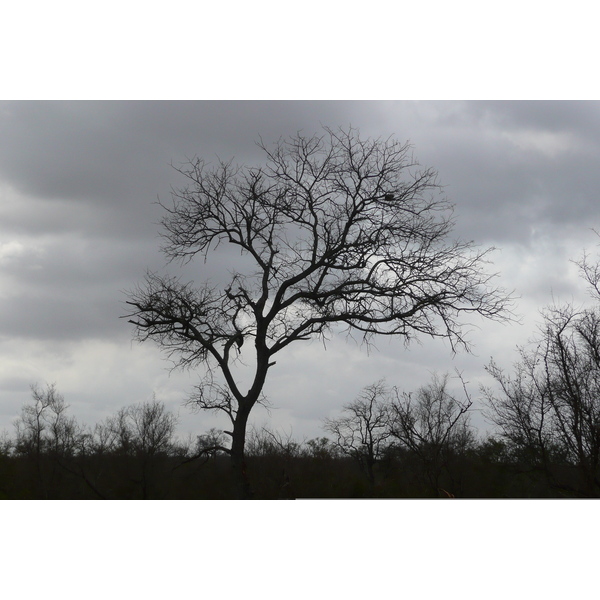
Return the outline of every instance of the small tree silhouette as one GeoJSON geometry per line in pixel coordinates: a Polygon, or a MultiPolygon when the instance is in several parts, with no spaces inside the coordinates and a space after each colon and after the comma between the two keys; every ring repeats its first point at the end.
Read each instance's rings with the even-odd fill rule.
{"type": "Polygon", "coordinates": [[[363,389],[358,398],[343,407],[343,416],[337,419],[326,419],[324,423],[324,429],[334,435],[334,442],[343,453],[355,459],[363,469],[371,485],[375,484],[374,466],[381,457],[391,433],[390,428],[390,414],[389,391],[382,380],[363,389]]]}

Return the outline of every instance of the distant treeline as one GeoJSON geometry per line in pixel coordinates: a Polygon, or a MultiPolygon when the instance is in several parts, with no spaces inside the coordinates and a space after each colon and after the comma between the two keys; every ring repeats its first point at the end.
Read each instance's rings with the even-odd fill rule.
{"type": "MultiPolygon", "coordinates": [[[[355,401],[345,406],[341,418],[326,420],[323,427],[331,436],[300,442],[266,428],[249,432],[246,448],[246,471],[255,499],[329,498],[518,498],[597,497],[600,493],[597,476],[590,477],[573,458],[556,447],[551,453],[520,440],[496,437],[477,438],[468,421],[469,400],[460,402],[447,391],[447,377],[437,377],[414,394],[401,394],[379,382],[367,387],[355,401]]],[[[176,417],[156,400],[124,408],[91,429],[82,426],[69,414],[64,400],[53,385],[44,389],[34,386],[32,402],[23,407],[12,439],[6,432],[0,444],[0,499],[225,499],[237,497],[230,478],[227,433],[214,429],[184,441],[176,437],[176,417]]]]}

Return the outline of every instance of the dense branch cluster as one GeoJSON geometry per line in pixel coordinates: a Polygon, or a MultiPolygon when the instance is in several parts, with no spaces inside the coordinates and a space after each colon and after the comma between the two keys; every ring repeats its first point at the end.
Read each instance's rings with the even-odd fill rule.
{"type": "MultiPolygon", "coordinates": [[[[515,366],[515,374],[511,377],[492,361],[487,369],[499,384],[500,393],[484,389],[489,408],[487,416],[498,428],[504,438],[536,468],[543,470],[555,481],[560,481],[560,476],[552,464],[576,464],[579,470],[584,494],[594,496],[600,493],[600,311],[597,306],[577,309],[573,304],[552,305],[542,313],[543,321],[538,338],[530,347],[519,348],[520,360],[515,366]]],[[[592,296],[598,299],[598,263],[593,264],[585,256],[578,264],[582,276],[591,286],[592,296]]]]}
{"type": "Polygon", "coordinates": [[[475,445],[475,437],[469,422],[469,410],[472,403],[463,382],[466,401],[461,401],[448,390],[449,378],[447,374],[442,376],[434,375],[431,383],[420,388],[414,393],[401,392],[396,388],[388,388],[383,380],[366,387],[354,401],[344,406],[343,416],[335,419],[325,419],[324,429],[334,435],[333,442],[343,453],[356,459],[364,470],[371,484],[375,484],[375,465],[389,453],[391,448],[401,449],[422,465],[427,484],[433,492],[437,493],[442,472],[448,469],[451,456],[464,453],[475,445]]]}
{"type": "Polygon", "coordinates": [[[477,250],[468,243],[447,240],[452,227],[451,206],[440,194],[434,170],[421,170],[411,157],[409,146],[390,140],[361,140],[355,131],[326,131],[326,135],[307,138],[300,135],[270,147],[260,144],[267,157],[266,167],[234,167],[230,161],[211,168],[200,158],[179,171],[189,181],[187,187],[173,192],[173,206],[165,206],[164,250],[169,258],[189,261],[199,254],[205,257],[221,243],[232,244],[253,261],[254,271],[234,274],[226,289],[198,288],[150,273],[145,287],[134,291],[129,303],[134,307],[133,320],[142,339],[151,337],[170,350],[177,348],[184,363],[212,358],[226,371],[232,349],[252,336],[259,351],[270,357],[292,342],[325,334],[335,323],[360,332],[368,340],[374,335],[400,335],[407,339],[419,332],[466,344],[458,318],[461,312],[475,312],[487,317],[501,318],[507,305],[506,295],[490,285],[491,277],[482,270],[488,251],[477,250]]]}
{"type": "Polygon", "coordinates": [[[367,344],[377,335],[398,335],[406,342],[419,333],[448,339],[452,346],[468,346],[461,314],[470,312],[491,319],[506,319],[511,298],[492,284],[493,276],[486,272],[488,251],[478,249],[469,242],[451,241],[452,205],[443,197],[433,169],[421,169],[412,157],[409,146],[390,139],[362,139],[356,130],[325,130],[324,134],[305,138],[301,133],[270,146],[259,144],[265,155],[264,167],[240,167],[225,161],[213,166],[198,158],[178,170],[188,185],[172,191],[172,205],[163,204],[163,251],[171,261],[189,262],[198,257],[205,260],[224,244],[239,250],[242,267],[232,271],[229,281],[221,286],[205,282],[199,286],[150,272],[144,285],[129,294],[130,318],[140,340],[154,339],[180,367],[201,364],[221,372],[227,389],[226,397],[219,392],[211,404],[204,392],[200,394],[202,407],[224,410],[232,421],[232,458],[237,455],[240,472],[247,417],[259,400],[274,356],[294,341],[326,337],[335,328],[357,333],[367,344]],[[247,392],[232,368],[250,338],[254,372],[247,392]]]}

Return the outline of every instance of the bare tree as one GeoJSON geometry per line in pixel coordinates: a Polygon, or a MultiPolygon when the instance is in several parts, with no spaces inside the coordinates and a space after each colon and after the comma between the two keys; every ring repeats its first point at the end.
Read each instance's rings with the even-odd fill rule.
{"type": "Polygon", "coordinates": [[[554,486],[588,496],[598,496],[600,492],[600,312],[597,308],[577,310],[570,304],[548,308],[544,313],[539,338],[528,348],[520,348],[521,360],[515,366],[515,373],[512,377],[506,374],[493,362],[486,368],[500,385],[500,394],[489,389],[484,390],[488,406],[487,418],[498,427],[502,437],[510,442],[521,460],[545,473],[554,486]],[[573,485],[557,474],[557,467],[564,463],[575,465],[579,473],[579,483],[573,485]]]}
{"type": "Polygon", "coordinates": [[[372,486],[375,481],[374,466],[381,457],[391,433],[390,428],[390,406],[389,391],[382,380],[364,388],[358,398],[343,407],[343,416],[336,419],[324,419],[324,429],[334,435],[334,442],[341,452],[357,460],[372,486]]]}
{"type": "Polygon", "coordinates": [[[195,456],[205,456],[215,458],[220,454],[227,451],[226,444],[226,438],[222,431],[215,428],[210,428],[206,433],[197,437],[196,444],[195,456]]]}
{"type": "MultiPolygon", "coordinates": [[[[260,428],[252,427],[249,432],[246,445],[246,453],[249,457],[261,459],[261,463],[273,466],[278,465],[275,470],[276,476],[266,476],[262,473],[263,484],[265,483],[274,485],[279,499],[295,499],[294,487],[291,474],[294,461],[302,455],[302,443],[294,440],[292,436],[292,431],[283,433],[272,430],[268,427],[264,426],[260,428]]],[[[267,466],[265,472],[270,471],[267,466]]]]}
{"type": "Polygon", "coordinates": [[[500,391],[485,386],[482,391],[487,408],[483,413],[486,419],[498,427],[500,437],[508,443],[516,458],[529,464],[534,468],[549,469],[552,449],[557,447],[555,432],[551,425],[550,406],[547,390],[539,369],[539,346],[532,353],[523,348],[519,348],[520,361],[515,364],[513,376],[507,375],[492,359],[486,369],[499,385],[500,391]]]}
{"type": "MultiPolygon", "coordinates": [[[[598,304],[585,308],[577,308],[571,303],[551,305],[542,311],[542,320],[537,337],[527,347],[519,348],[520,360],[515,366],[514,376],[507,375],[492,360],[487,369],[500,385],[500,393],[488,389],[484,390],[488,406],[486,417],[499,428],[500,434],[517,453],[519,459],[544,472],[553,486],[579,495],[600,496],[600,308],[598,304]],[[565,464],[574,466],[578,472],[578,481],[564,477],[564,469],[559,468],[565,464]]],[[[588,285],[591,297],[597,302],[600,298],[600,261],[585,253],[579,261],[572,261],[579,267],[580,275],[588,285]]]]}
{"type": "Polygon", "coordinates": [[[68,406],[54,384],[48,385],[44,390],[36,384],[31,386],[33,403],[23,406],[21,416],[15,421],[16,437],[16,448],[19,453],[36,455],[38,462],[43,451],[59,456],[73,455],[77,450],[79,437],[83,435],[83,430],[74,417],[68,417],[66,413],[68,406]]]}
{"type": "Polygon", "coordinates": [[[117,413],[108,417],[102,422],[96,425],[94,429],[94,448],[96,452],[100,454],[107,453],[119,453],[127,455],[133,453],[133,431],[130,422],[130,407],[123,407],[117,411],[117,413]]]}
{"type": "Polygon", "coordinates": [[[304,446],[303,454],[308,457],[320,460],[328,460],[335,458],[339,455],[339,449],[328,437],[321,437],[319,438],[309,439],[304,446]]]}
{"type": "Polygon", "coordinates": [[[9,434],[7,430],[3,429],[2,433],[0,436],[0,457],[6,457],[11,455],[14,449],[15,444],[13,440],[11,439],[9,434]]]}
{"type": "Polygon", "coordinates": [[[16,434],[16,448],[18,453],[25,454],[35,454],[39,463],[43,447],[44,437],[44,432],[47,428],[46,414],[57,393],[54,385],[48,387],[44,393],[37,384],[31,386],[33,399],[33,403],[23,406],[20,417],[14,423],[16,434]]]}
{"type": "Polygon", "coordinates": [[[460,401],[448,391],[448,373],[441,376],[434,374],[431,383],[420,388],[416,393],[400,393],[396,390],[396,399],[392,407],[393,414],[391,428],[392,435],[400,444],[418,458],[423,465],[428,483],[433,493],[437,495],[440,490],[440,478],[444,469],[451,476],[449,461],[451,454],[464,452],[474,441],[474,436],[469,423],[468,411],[472,404],[463,381],[463,387],[466,397],[465,401],[460,401]]]}
{"type": "Polygon", "coordinates": [[[142,498],[148,498],[153,484],[157,478],[156,473],[159,468],[166,466],[166,459],[173,449],[175,428],[177,419],[173,414],[167,411],[165,405],[154,398],[150,401],[144,402],[120,409],[114,416],[109,416],[103,423],[96,425],[94,432],[94,448],[97,454],[116,454],[125,459],[124,464],[132,468],[129,479],[140,486],[142,498]]]}
{"type": "Polygon", "coordinates": [[[32,458],[35,465],[37,492],[41,497],[47,497],[57,476],[56,466],[71,472],[70,459],[81,453],[85,444],[85,430],[74,417],[67,416],[68,406],[54,384],[47,385],[45,389],[34,383],[31,387],[32,395],[32,402],[23,406],[20,417],[14,423],[16,434],[15,449],[17,453],[32,458]],[[48,457],[53,460],[49,461],[43,457],[48,457]]]}
{"type": "Polygon", "coordinates": [[[479,250],[469,242],[451,241],[452,206],[441,194],[434,169],[421,169],[411,156],[410,146],[390,139],[362,139],[354,129],[327,130],[310,138],[299,134],[270,146],[259,143],[267,159],[264,167],[239,167],[230,162],[220,162],[212,169],[200,158],[178,169],[188,185],[172,192],[172,205],[163,205],[166,214],[162,222],[166,257],[186,263],[200,257],[207,260],[223,243],[239,250],[244,268],[231,273],[229,281],[221,286],[209,281],[197,285],[154,273],[147,274],[146,283],[129,293],[130,320],[140,341],[155,340],[180,367],[207,366],[212,377],[215,368],[223,378],[213,397],[200,393],[201,407],[223,411],[232,422],[230,455],[239,495],[249,498],[250,488],[244,474],[244,449],[248,417],[261,396],[269,370],[275,365],[274,356],[292,343],[343,330],[359,334],[367,344],[376,336],[399,336],[407,342],[417,334],[448,338],[452,344],[469,348],[460,314],[469,313],[504,320],[510,299],[504,291],[493,286],[486,267],[489,250],[479,250]],[[251,372],[239,374],[241,354],[251,372]]]}
{"type": "Polygon", "coordinates": [[[66,413],[69,406],[65,404],[63,396],[55,393],[52,402],[49,407],[50,411],[47,417],[49,438],[48,441],[49,451],[57,457],[67,457],[72,456],[80,451],[84,442],[85,433],[84,429],[73,416],[69,417],[66,413]]]}
{"type": "Polygon", "coordinates": [[[100,453],[111,452],[133,455],[153,456],[159,454],[167,454],[171,448],[177,419],[173,414],[167,411],[165,405],[153,398],[152,401],[144,402],[120,409],[114,416],[110,416],[102,423],[96,425],[94,432],[95,451],[100,453]]]}
{"type": "Polygon", "coordinates": [[[280,432],[276,432],[265,426],[259,429],[253,426],[247,439],[247,453],[256,456],[265,456],[274,455],[289,459],[297,457],[301,454],[301,443],[295,441],[292,436],[292,431],[284,434],[280,432]]]}
{"type": "Polygon", "coordinates": [[[173,414],[167,411],[165,405],[154,398],[152,401],[131,406],[128,411],[132,433],[131,438],[135,452],[151,457],[158,454],[166,455],[171,448],[177,419],[173,414]]]}

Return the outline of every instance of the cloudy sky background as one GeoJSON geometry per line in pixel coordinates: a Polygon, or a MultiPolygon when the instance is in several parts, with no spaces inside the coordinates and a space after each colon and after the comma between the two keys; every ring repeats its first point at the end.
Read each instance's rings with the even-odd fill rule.
{"type": "MultiPolygon", "coordinates": [[[[474,386],[491,353],[507,366],[515,358],[513,347],[535,330],[536,311],[556,294],[566,298],[586,296],[567,260],[597,242],[588,229],[597,226],[598,104],[580,103],[384,102],[380,103],[199,105],[40,104],[2,103],[0,109],[0,427],[10,430],[33,381],[55,381],[78,417],[91,424],[127,403],[148,399],[154,391],[176,411],[195,378],[168,375],[157,350],[131,344],[127,325],[120,321],[122,294],[148,267],[159,266],[155,197],[167,198],[174,174],[168,165],[188,154],[252,157],[258,132],[268,141],[296,129],[351,123],[364,133],[411,139],[422,164],[437,168],[448,195],[457,205],[457,234],[501,248],[495,258],[504,286],[516,288],[523,325],[507,328],[489,327],[472,337],[477,356],[456,358],[474,386]]],[[[474,2],[370,3],[368,8],[309,1],[272,8],[271,3],[190,3],[181,0],[142,11],[135,2],[101,4],[23,3],[4,6],[0,99],[287,98],[446,99],[597,98],[597,21],[588,2],[547,5],[519,0],[482,5],[474,2]]],[[[264,597],[277,597],[292,584],[298,595],[314,594],[314,581],[331,596],[420,590],[424,585],[448,597],[479,598],[492,582],[497,595],[513,595],[516,584],[534,595],[589,595],[595,571],[590,543],[595,503],[531,502],[439,503],[377,503],[377,515],[352,502],[273,504],[248,506],[211,503],[209,511],[198,510],[197,503],[167,503],[53,504],[12,503],[3,507],[9,526],[4,558],[10,558],[4,587],[27,585],[43,593],[70,560],[69,581],[62,577],[61,591],[74,599],[91,580],[98,595],[113,594],[114,585],[152,597],[176,591],[261,589],[264,597]],[[250,560],[232,582],[229,555],[236,536],[222,535],[242,528],[254,555],[271,568],[267,576],[250,560]],[[31,578],[31,539],[39,539],[41,526],[53,552],[34,564],[38,577],[31,578]],[[157,563],[162,574],[140,580],[138,573],[157,563]],[[211,553],[201,552],[201,570],[197,541],[209,537],[211,553]],[[560,557],[553,577],[538,577],[560,557]],[[377,581],[355,573],[378,573],[377,581]]],[[[318,422],[381,373],[402,388],[421,383],[428,369],[451,367],[448,350],[438,343],[404,351],[399,344],[383,344],[374,358],[337,340],[324,355],[319,348],[297,347],[273,372],[271,397],[280,406],[271,419],[297,436],[319,434],[318,422]],[[296,388],[310,386],[309,377],[332,390],[291,409],[294,397],[296,388]],[[347,369],[333,380],[331,368],[341,364],[347,369]],[[291,394],[276,397],[276,384],[291,394]]],[[[182,409],[179,430],[201,431],[211,423],[182,409]]]]}
{"type": "MultiPolygon", "coordinates": [[[[406,349],[401,340],[382,340],[371,353],[344,338],[334,338],[324,349],[321,343],[297,343],[279,357],[266,389],[272,410],[256,409],[252,421],[258,426],[266,424],[301,441],[324,434],[321,419],[333,416],[365,386],[382,378],[408,392],[428,382],[431,372],[461,370],[475,399],[480,385],[490,383],[483,368],[491,356],[508,370],[516,357],[515,346],[533,336],[540,319],[536,311],[553,301],[587,302],[586,291],[569,259],[578,259],[585,248],[595,253],[597,239],[591,228],[600,228],[600,103],[545,101],[383,101],[25,102],[0,102],[0,428],[12,433],[12,424],[30,395],[29,384],[54,382],[79,420],[91,426],[126,405],[152,399],[153,394],[179,416],[178,432],[197,434],[227,422],[208,413],[195,414],[183,405],[199,374],[169,372],[169,364],[155,346],[131,342],[132,330],[124,318],[126,291],[142,280],[145,270],[165,269],[158,233],[162,211],[155,200],[169,201],[170,187],[184,183],[172,167],[195,155],[209,159],[234,157],[238,163],[261,162],[262,154],[254,142],[261,136],[267,143],[301,130],[305,135],[319,132],[321,125],[357,127],[363,136],[410,140],[420,164],[437,168],[446,195],[455,205],[455,236],[497,248],[490,269],[499,273],[498,283],[519,295],[515,308],[522,323],[502,325],[479,322],[469,335],[474,354],[453,356],[446,342],[425,340],[406,349]]],[[[229,254],[208,267],[198,263],[185,270],[187,277],[199,281],[235,266],[229,254]]],[[[471,420],[483,431],[489,428],[476,409],[471,420]]],[[[178,273],[177,265],[169,265],[169,272],[178,273]]]]}

